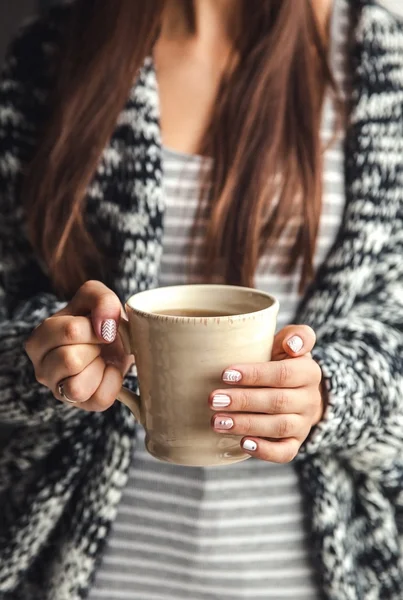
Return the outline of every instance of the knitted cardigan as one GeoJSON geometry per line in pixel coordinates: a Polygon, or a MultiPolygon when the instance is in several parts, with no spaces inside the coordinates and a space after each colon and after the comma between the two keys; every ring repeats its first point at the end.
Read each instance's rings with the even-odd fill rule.
{"type": "MultiPolygon", "coordinates": [[[[352,38],[353,105],[346,143],[346,208],[338,238],[299,308],[298,321],[313,326],[318,340],[314,355],[322,368],[331,395],[325,417],[302,448],[296,463],[311,520],[313,551],[327,600],[403,600],[402,530],[403,500],[403,25],[378,5],[362,0],[350,0],[358,15],[352,38]]],[[[0,421],[9,428],[0,457],[0,600],[76,600],[86,597],[126,480],[133,449],[134,419],[119,402],[103,414],[89,414],[57,402],[49,391],[37,383],[22,344],[36,325],[62,307],[26,238],[20,190],[24,166],[33,154],[39,127],[46,116],[52,59],[69,8],[58,8],[26,27],[10,48],[0,83],[0,421]]],[[[122,297],[157,285],[163,227],[162,165],[157,85],[152,60],[147,59],[119,117],[114,134],[103,153],[87,195],[87,222],[101,249],[111,260],[108,284],[122,297]]],[[[127,385],[136,386],[135,378],[128,378],[127,385]]]]}

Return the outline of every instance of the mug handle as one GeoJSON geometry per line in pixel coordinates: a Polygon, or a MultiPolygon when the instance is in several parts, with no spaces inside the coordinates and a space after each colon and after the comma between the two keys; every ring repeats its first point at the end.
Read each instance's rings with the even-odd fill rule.
{"type": "MultiPolygon", "coordinates": [[[[118,394],[117,399],[128,407],[138,422],[142,424],[142,413],[140,396],[136,394],[124,387],[122,387],[118,394]]],[[[123,319],[121,319],[119,324],[118,333],[121,339],[125,351],[128,355],[133,354],[130,341],[130,335],[129,322],[123,319]]]]}

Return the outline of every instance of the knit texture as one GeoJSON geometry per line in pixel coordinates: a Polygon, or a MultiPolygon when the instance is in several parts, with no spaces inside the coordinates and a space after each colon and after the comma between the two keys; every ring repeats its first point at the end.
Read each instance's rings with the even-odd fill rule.
{"type": "MultiPolygon", "coordinates": [[[[351,0],[351,7],[360,8],[351,51],[354,84],[352,116],[346,142],[346,211],[337,241],[303,301],[297,321],[313,326],[319,339],[314,354],[323,370],[331,396],[325,417],[302,448],[297,463],[311,516],[315,554],[327,600],[401,600],[403,596],[402,540],[403,490],[403,25],[376,4],[351,0]]],[[[0,85],[0,421],[15,429],[0,457],[0,600],[79,600],[86,596],[126,479],[134,439],[132,417],[120,403],[101,415],[85,413],[56,402],[50,392],[35,382],[33,370],[23,350],[23,342],[37,324],[63,306],[39,265],[26,238],[20,191],[23,169],[35,149],[38,130],[46,115],[48,93],[52,85],[52,61],[69,7],[60,8],[25,28],[9,50],[0,85]]],[[[120,115],[114,133],[101,158],[87,197],[87,221],[103,252],[111,259],[110,284],[122,299],[131,294],[157,285],[163,227],[162,169],[157,84],[152,61],[147,59],[120,115]]],[[[137,384],[132,377],[126,383],[132,388],[137,384]]]]}

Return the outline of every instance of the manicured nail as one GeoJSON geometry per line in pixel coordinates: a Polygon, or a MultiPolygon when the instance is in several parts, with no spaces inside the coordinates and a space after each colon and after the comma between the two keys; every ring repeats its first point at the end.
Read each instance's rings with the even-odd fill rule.
{"type": "Polygon", "coordinates": [[[301,337],[294,335],[294,336],[290,338],[287,342],[287,344],[291,350],[295,353],[296,353],[300,352],[303,347],[304,343],[301,337]]]}
{"type": "Polygon", "coordinates": [[[245,440],[242,445],[243,449],[253,452],[257,450],[257,445],[255,441],[251,440],[245,440]]]}
{"type": "Polygon", "coordinates": [[[107,343],[111,343],[115,341],[117,333],[117,326],[116,321],[112,319],[108,319],[103,322],[101,328],[101,333],[102,337],[107,343]]]}
{"type": "Polygon", "coordinates": [[[229,396],[224,394],[217,394],[213,396],[212,401],[212,407],[215,408],[219,409],[224,408],[229,406],[231,402],[231,400],[229,396]]]}
{"type": "Polygon", "coordinates": [[[231,369],[224,371],[222,378],[225,383],[235,383],[240,382],[242,378],[242,374],[238,371],[231,369]]]}
{"type": "Polygon", "coordinates": [[[214,420],[214,428],[217,430],[227,430],[231,429],[234,425],[233,419],[229,418],[216,417],[214,420]]]}

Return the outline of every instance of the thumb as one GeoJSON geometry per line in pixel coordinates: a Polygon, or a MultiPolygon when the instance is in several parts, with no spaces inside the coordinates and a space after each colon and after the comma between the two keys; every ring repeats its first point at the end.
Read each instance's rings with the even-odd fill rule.
{"type": "Polygon", "coordinates": [[[102,283],[98,281],[88,281],[80,288],[68,306],[71,313],[76,316],[90,316],[94,331],[101,343],[111,343],[115,341],[117,334],[118,326],[123,310],[121,303],[117,295],[102,283]]]}
{"type": "Polygon", "coordinates": [[[276,334],[273,346],[272,360],[278,360],[287,357],[297,357],[306,355],[310,353],[315,345],[316,339],[315,333],[311,327],[304,325],[288,325],[276,334]]]}

